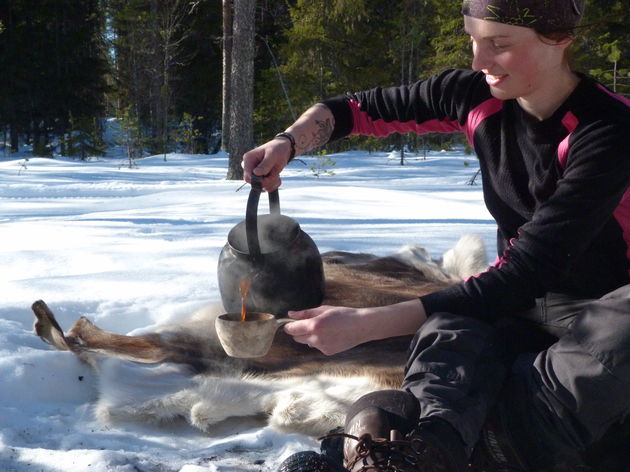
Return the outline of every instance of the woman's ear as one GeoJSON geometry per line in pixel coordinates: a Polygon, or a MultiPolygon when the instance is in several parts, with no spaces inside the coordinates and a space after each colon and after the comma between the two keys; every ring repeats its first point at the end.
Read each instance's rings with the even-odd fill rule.
{"type": "Polygon", "coordinates": [[[571,46],[575,38],[574,36],[568,33],[564,32],[560,32],[556,33],[544,34],[539,33],[539,37],[541,41],[548,45],[560,48],[562,50],[566,49],[571,46]]]}
{"type": "Polygon", "coordinates": [[[570,35],[566,35],[558,41],[558,45],[564,48],[565,49],[573,44],[575,37],[570,35]]]}

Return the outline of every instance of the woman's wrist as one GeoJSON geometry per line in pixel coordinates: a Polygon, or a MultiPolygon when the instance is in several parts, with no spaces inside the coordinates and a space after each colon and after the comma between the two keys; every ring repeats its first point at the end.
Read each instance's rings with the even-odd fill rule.
{"type": "Polygon", "coordinates": [[[286,131],[282,132],[275,135],[274,139],[280,139],[287,140],[290,144],[290,152],[289,157],[287,163],[291,162],[295,157],[296,153],[296,144],[295,137],[290,133],[286,131]]]}
{"type": "Polygon", "coordinates": [[[358,310],[360,316],[363,318],[360,324],[362,328],[361,336],[365,342],[388,338],[398,336],[414,334],[422,325],[426,319],[426,315],[422,303],[418,298],[404,302],[380,307],[363,308],[358,310]]]}
{"type": "Polygon", "coordinates": [[[290,141],[295,151],[295,156],[306,153],[313,149],[320,147],[326,144],[331,137],[334,127],[334,117],[330,109],[323,104],[319,103],[306,110],[297,120],[282,133],[278,133],[277,138],[290,141]],[[290,136],[283,136],[287,134],[290,136]]]}

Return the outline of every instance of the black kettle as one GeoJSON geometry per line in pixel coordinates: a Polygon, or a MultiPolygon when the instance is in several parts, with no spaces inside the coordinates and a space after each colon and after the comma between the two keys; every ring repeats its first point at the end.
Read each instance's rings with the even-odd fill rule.
{"type": "Polygon", "coordinates": [[[269,193],[270,214],[258,216],[258,205],[262,188],[260,177],[252,176],[251,187],[246,210],[246,219],[232,228],[228,235],[228,240],[221,252],[218,264],[218,279],[221,298],[226,312],[241,312],[241,282],[248,278],[249,285],[246,306],[247,311],[270,313],[281,317],[286,315],[288,310],[299,310],[319,306],[324,297],[324,278],[322,261],[319,251],[314,242],[300,227],[296,220],[280,214],[280,207],[278,190],[269,193]]]}

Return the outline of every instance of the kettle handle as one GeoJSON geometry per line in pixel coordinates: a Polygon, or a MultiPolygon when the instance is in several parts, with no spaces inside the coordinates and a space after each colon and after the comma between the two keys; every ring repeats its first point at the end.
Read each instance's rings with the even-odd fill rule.
{"type": "MultiPolygon", "coordinates": [[[[246,209],[246,235],[249,255],[255,263],[260,262],[261,258],[260,246],[258,237],[257,222],[258,205],[262,188],[262,181],[261,177],[251,174],[251,188],[246,209]]],[[[279,194],[277,189],[269,193],[269,205],[271,214],[280,214],[279,194]]]]}

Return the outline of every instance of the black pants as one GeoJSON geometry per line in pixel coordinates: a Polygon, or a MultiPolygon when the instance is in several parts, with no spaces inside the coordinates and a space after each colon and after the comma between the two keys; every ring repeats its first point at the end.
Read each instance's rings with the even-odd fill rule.
{"type": "MultiPolygon", "coordinates": [[[[510,429],[526,454],[544,458],[539,461],[551,461],[572,451],[583,451],[600,439],[612,426],[623,422],[630,409],[630,284],[613,292],[598,300],[582,300],[558,294],[550,294],[538,301],[535,308],[492,324],[446,313],[435,314],[428,319],[413,340],[403,388],[419,400],[419,418],[436,417],[448,421],[460,434],[470,454],[488,414],[498,403],[510,412],[510,429]]],[[[531,469],[543,468],[544,464],[535,459],[531,469]]]]}

